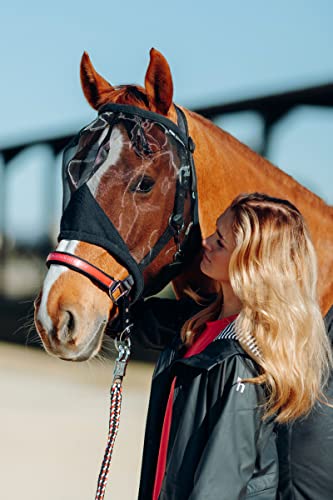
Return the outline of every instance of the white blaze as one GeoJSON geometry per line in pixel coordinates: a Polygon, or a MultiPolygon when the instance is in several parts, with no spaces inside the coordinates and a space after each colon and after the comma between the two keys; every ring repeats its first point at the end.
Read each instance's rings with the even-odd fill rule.
{"type": "Polygon", "coordinates": [[[111,134],[110,140],[111,146],[107,157],[103,163],[92,177],[87,183],[88,186],[93,196],[95,196],[99,185],[104,175],[108,170],[112,166],[116,164],[120,157],[123,146],[123,138],[121,133],[118,127],[114,127],[111,134]]]}
{"type": "MultiPolygon", "coordinates": [[[[52,287],[61,274],[68,271],[68,267],[61,265],[51,265],[48,271],[44,280],[42,292],[42,297],[39,309],[37,318],[42,324],[47,331],[51,331],[53,327],[53,324],[47,310],[47,306],[49,293],[52,287]]],[[[67,241],[69,240],[62,240],[59,244],[56,250],[73,254],[75,254],[75,250],[79,241],[75,240],[67,241]]]]}

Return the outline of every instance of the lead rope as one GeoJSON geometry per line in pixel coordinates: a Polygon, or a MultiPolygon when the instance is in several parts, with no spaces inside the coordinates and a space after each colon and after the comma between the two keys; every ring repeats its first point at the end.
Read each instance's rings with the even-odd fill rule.
{"type": "Polygon", "coordinates": [[[98,479],[96,495],[94,500],[103,500],[107,483],[114,444],[118,432],[122,399],[122,381],[126,371],[126,367],[130,356],[131,346],[129,335],[132,325],[128,325],[120,336],[120,340],[114,339],[115,345],[118,352],[118,356],[115,362],[115,366],[113,376],[113,380],[110,392],[111,399],[110,404],[110,408],[109,429],[107,443],[98,479]],[[123,341],[122,338],[125,334],[127,336],[123,341]]]}

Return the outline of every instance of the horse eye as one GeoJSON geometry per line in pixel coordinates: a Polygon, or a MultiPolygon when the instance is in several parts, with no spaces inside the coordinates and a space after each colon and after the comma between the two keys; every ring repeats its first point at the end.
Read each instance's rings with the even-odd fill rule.
{"type": "Polygon", "coordinates": [[[130,187],[130,191],[134,193],[135,192],[144,194],[149,193],[152,189],[155,183],[154,179],[150,177],[146,176],[144,176],[134,181],[134,182],[130,187]]]}

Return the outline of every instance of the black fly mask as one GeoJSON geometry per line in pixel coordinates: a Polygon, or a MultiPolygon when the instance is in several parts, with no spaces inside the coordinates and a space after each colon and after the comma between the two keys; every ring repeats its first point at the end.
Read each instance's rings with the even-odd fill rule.
{"type": "MultiPolygon", "coordinates": [[[[176,106],[178,125],[161,115],[128,105],[108,104],[101,108],[96,119],[82,130],[65,149],[63,159],[63,211],[59,239],[84,241],[104,248],[128,270],[129,276],[122,282],[114,280],[108,291],[115,303],[121,296],[131,293],[131,300],[135,301],[144,292],[143,271],[170,241],[174,240],[176,247],[172,261],[163,271],[159,279],[159,289],[179,271],[187,246],[188,237],[193,228],[198,228],[196,180],[193,159],[194,143],[188,135],[187,124],[184,113],[176,106]],[[159,187],[161,196],[166,196],[168,189],[174,189],[167,222],[161,215],[157,204],[154,208],[144,201],[154,187],[154,179],[148,174],[153,167],[160,164],[167,165],[168,176],[159,187]],[[140,238],[140,230],[144,230],[136,221],[140,214],[154,209],[154,220],[161,218],[160,230],[145,236],[145,244],[140,249],[133,247],[133,234],[140,238]],[[189,213],[185,215],[185,207],[190,207],[189,213]],[[119,294],[112,294],[115,289],[119,290],[119,294]],[[112,191],[104,188],[107,184],[112,191]]],[[[60,263],[59,252],[52,252],[47,263],[64,264],[98,281],[90,272],[76,266],[66,254],[60,263]]]]}

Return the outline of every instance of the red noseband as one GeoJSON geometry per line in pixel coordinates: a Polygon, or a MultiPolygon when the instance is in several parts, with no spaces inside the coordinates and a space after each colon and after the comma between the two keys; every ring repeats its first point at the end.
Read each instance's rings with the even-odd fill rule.
{"type": "Polygon", "coordinates": [[[69,268],[86,276],[93,281],[98,283],[104,290],[106,290],[113,302],[117,305],[118,300],[125,295],[128,295],[135,282],[130,274],[123,280],[116,280],[112,277],[80,257],[64,252],[54,251],[49,254],[46,260],[48,267],[52,264],[64,265],[69,268]]]}

